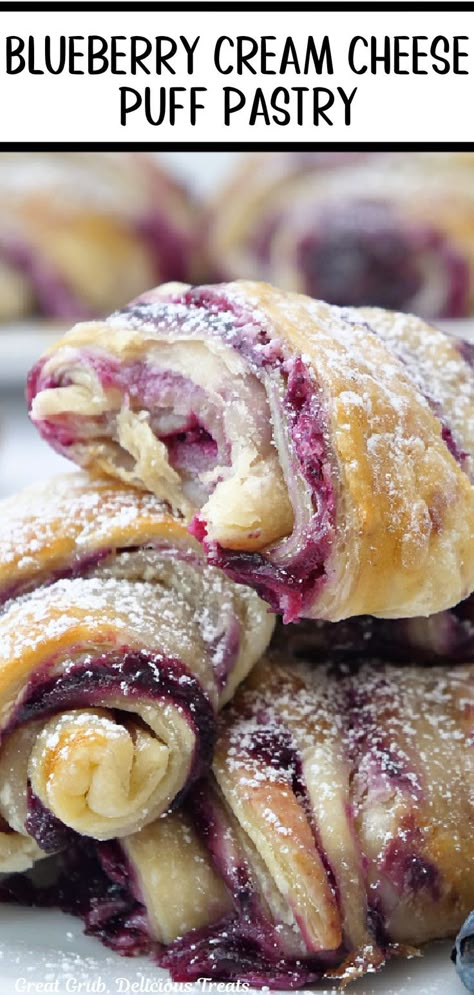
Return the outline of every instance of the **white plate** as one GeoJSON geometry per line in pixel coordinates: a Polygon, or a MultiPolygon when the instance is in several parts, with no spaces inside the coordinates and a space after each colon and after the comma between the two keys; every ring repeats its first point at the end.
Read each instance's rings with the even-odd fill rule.
{"type": "MultiPolygon", "coordinates": [[[[0,990],[3,995],[15,995],[19,992],[28,992],[32,995],[49,992],[65,995],[80,992],[84,995],[119,995],[123,993],[139,994],[158,992],[167,995],[191,992],[185,985],[172,984],[166,972],[155,967],[149,958],[127,959],[111,953],[97,941],[83,935],[78,920],[50,910],[34,910],[3,906],[0,910],[0,990]]],[[[378,974],[351,984],[346,995],[466,995],[466,990],[458,979],[449,957],[451,945],[446,943],[432,944],[423,957],[405,961],[392,961],[378,974]]],[[[317,985],[311,988],[312,995],[334,995],[338,985],[329,988],[317,985]]],[[[204,992],[219,993],[218,986],[207,983],[204,992]]],[[[201,995],[203,988],[192,985],[192,992],[201,995]]]]}

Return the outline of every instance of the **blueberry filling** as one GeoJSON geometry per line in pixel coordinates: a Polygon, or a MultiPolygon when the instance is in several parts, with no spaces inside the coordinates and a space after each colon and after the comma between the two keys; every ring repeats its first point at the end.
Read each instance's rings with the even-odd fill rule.
{"type": "Polygon", "coordinates": [[[241,641],[241,626],[238,618],[234,616],[228,623],[224,633],[218,636],[208,644],[213,663],[214,672],[219,689],[223,689],[226,685],[232,670],[234,664],[237,659],[239,653],[241,641]]]}
{"type": "MultiPolygon", "coordinates": [[[[165,659],[158,656],[124,649],[120,657],[102,655],[89,663],[72,667],[68,672],[51,677],[47,667],[32,678],[2,735],[7,736],[17,727],[40,717],[44,718],[69,709],[104,705],[119,694],[125,703],[127,699],[170,700],[175,707],[179,707],[196,736],[196,745],[187,782],[173,801],[173,808],[179,807],[191,784],[208,770],[212,759],[216,733],[216,718],[211,704],[196,678],[176,659],[165,659]]],[[[48,851],[61,844],[61,840],[69,831],[49,812],[38,804],[38,800],[30,791],[28,822],[28,829],[40,847],[48,851]]]]}
{"type": "MultiPolygon", "coordinates": [[[[341,960],[341,951],[321,952],[310,958],[301,958],[288,952],[282,942],[281,925],[272,923],[265,912],[250,866],[214,791],[205,781],[194,788],[187,803],[195,827],[202,838],[215,866],[234,898],[236,914],[208,927],[192,931],[170,945],[158,958],[158,964],[168,969],[175,981],[192,981],[205,977],[231,981],[239,979],[257,987],[268,985],[275,989],[292,989],[321,978],[325,970],[341,960]]],[[[267,755],[275,771],[280,770],[279,763],[288,760],[292,769],[288,771],[289,781],[302,791],[298,762],[284,736],[282,741],[264,733],[260,739],[261,757],[267,755]]]]}
{"type": "Polygon", "coordinates": [[[379,201],[362,200],[325,208],[315,220],[314,231],[303,237],[297,249],[296,264],[304,279],[306,292],[313,296],[341,306],[377,305],[392,310],[416,310],[416,298],[434,281],[434,293],[438,293],[440,279],[447,281],[443,297],[428,314],[439,317],[458,317],[466,314],[468,282],[467,261],[460,256],[441,233],[434,229],[402,223],[389,204],[379,201]]]}
{"type": "Polygon", "coordinates": [[[365,686],[363,681],[359,684],[357,680],[358,665],[355,664],[353,676],[343,688],[341,706],[346,725],[345,743],[348,756],[355,769],[363,772],[363,779],[369,790],[391,796],[394,790],[405,792],[414,803],[422,796],[422,786],[418,775],[409,756],[386,729],[390,726],[390,716],[395,714],[396,704],[387,697],[390,688],[382,667],[375,672],[370,686],[365,686]]]}
{"type": "MultiPolygon", "coordinates": [[[[117,362],[87,350],[81,350],[79,358],[81,364],[93,370],[104,390],[117,389],[127,398],[129,408],[133,413],[147,408],[150,412],[150,426],[155,436],[166,445],[170,465],[179,472],[184,484],[187,480],[201,501],[205,501],[209,490],[197,486],[196,473],[212,470],[217,464],[226,465],[229,461],[229,450],[225,442],[218,443],[212,435],[212,426],[204,425],[192,409],[180,415],[173,411],[173,398],[185,397],[187,409],[204,401],[203,391],[198,387],[191,387],[188,381],[178,373],[151,369],[147,364],[134,362],[120,367],[117,362]]],[[[91,418],[74,413],[57,420],[43,419],[39,426],[42,435],[54,449],[67,457],[68,451],[84,435],[88,438],[93,424],[96,439],[110,438],[110,419],[106,414],[91,418]]],[[[60,378],[42,377],[41,363],[30,372],[27,382],[27,398],[29,405],[39,390],[70,386],[71,380],[66,376],[60,378]]],[[[130,456],[123,448],[119,460],[126,466],[134,466],[130,456]]]]}
{"type": "Polygon", "coordinates": [[[221,568],[234,580],[241,583],[250,583],[275,611],[284,611],[284,622],[294,621],[310,607],[325,578],[325,564],[330,551],[335,517],[335,500],[324,432],[321,407],[312,381],[301,357],[296,357],[290,366],[284,403],[287,413],[296,460],[311,490],[314,512],[301,537],[300,548],[285,566],[280,566],[260,553],[245,553],[224,549],[216,543],[208,543],[205,532],[197,517],[191,530],[204,544],[209,562],[221,568]]]}
{"type": "Polygon", "coordinates": [[[35,871],[32,875],[16,874],[4,879],[0,886],[0,901],[35,907],[54,907],[83,920],[85,933],[96,937],[107,946],[123,956],[133,956],[150,953],[157,945],[150,937],[146,909],[137,894],[132,870],[118,841],[97,844],[80,838],[69,842],[68,848],[55,859],[53,883],[44,884],[35,880],[35,871]]]}
{"type": "Polygon", "coordinates": [[[223,806],[209,782],[202,781],[197,784],[190,793],[186,804],[196,830],[203,841],[218,872],[222,877],[235,902],[239,914],[253,918],[258,913],[259,905],[251,869],[241,850],[239,843],[231,827],[229,827],[223,806]]]}
{"type": "MultiPolygon", "coordinates": [[[[210,563],[224,568],[235,581],[251,584],[274,609],[283,611],[287,622],[293,620],[310,605],[325,579],[325,564],[330,548],[334,526],[335,508],[322,405],[311,376],[300,356],[286,361],[279,342],[271,339],[246,308],[228,300],[220,289],[205,287],[170,295],[169,301],[134,303],[119,313],[134,326],[150,325],[166,331],[172,322],[177,340],[188,320],[206,329],[206,334],[229,345],[245,358],[252,374],[258,378],[278,376],[285,386],[284,404],[290,438],[290,459],[302,475],[311,493],[314,513],[293,539],[294,554],[289,556],[286,548],[284,563],[278,563],[278,551],[243,553],[221,548],[218,544],[207,542],[205,525],[197,512],[190,531],[204,543],[210,563]],[[180,304],[187,308],[181,315],[180,304]]],[[[216,439],[211,428],[191,410],[177,427],[166,429],[167,412],[179,419],[179,397],[196,400],[196,409],[205,398],[202,391],[178,374],[153,369],[151,365],[136,363],[120,368],[116,362],[83,350],[80,354],[81,364],[92,367],[105,388],[116,387],[127,396],[132,408],[149,410],[152,430],[167,447],[171,465],[180,472],[184,481],[203,469],[211,470],[218,465],[230,465],[230,448],[216,439]]],[[[40,432],[54,447],[67,456],[69,446],[81,440],[81,418],[64,417],[57,422],[45,420],[39,423],[40,432]]],[[[28,402],[42,390],[67,384],[42,375],[41,368],[36,367],[28,381],[28,402]]],[[[108,428],[97,421],[97,437],[107,436],[108,428]]],[[[201,493],[201,504],[207,498],[201,493]]]]}
{"type": "Polygon", "coordinates": [[[183,939],[175,941],[156,959],[159,965],[169,970],[173,980],[183,982],[207,978],[223,981],[244,981],[251,986],[259,988],[267,985],[273,989],[296,989],[321,978],[328,967],[338,962],[336,958],[322,956],[311,960],[283,957],[281,953],[278,929],[260,917],[251,921],[245,918],[227,919],[216,927],[192,931],[183,939]]]}
{"type": "Polygon", "coordinates": [[[314,663],[327,661],[364,660],[430,664],[434,661],[446,663],[470,661],[474,654],[474,598],[472,596],[454,608],[423,619],[380,619],[369,616],[363,616],[335,623],[321,621],[315,622],[302,621],[291,627],[277,625],[272,644],[275,649],[282,649],[289,657],[314,663]]]}
{"type": "Polygon", "coordinates": [[[28,782],[27,791],[27,816],[25,822],[25,828],[28,833],[46,853],[54,853],[65,849],[79,839],[79,835],[69,828],[49,811],[35,794],[28,782]]]}
{"type": "Polygon", "coordinates": [[[174,469],[192,473],[211,469],[215,466],[218,454],[217,444],[208,431],[200,425],[195,415],[189,422],[185,429],[177,432],[161,435],[160,438],[167,446],[169,461],[174,469]]]}
{"type": "Polygon", "coordinates": [[[456,342],[458,350],[463,359],[472,367],[474,372],[474,342],[469,341],[462,339],[457,339],[457,342],[456,342]]]}
{"type": "Polygon", "coordinates": [[[421,835],[414,830],[410,831],[408,827],[404,832],[406,836],[403,841],[393,840],[385,852],[383,864],[381,872],[387,874],[391,882],[401,895],[409,893],[415,895],[422,890],[428,890],[434,902],[440,899],[440,877],[438,869],[427,858],[417,851],[417,843],[422,842],[417,838],[421,835]]]}
{"type": "MultiPolygon", "coordinates": [[[[187,937],[194,957],[186,957],[186,947],[178,941],[164,955],[163,964],[169,968],[173,977],[197,978],[195,971],[226,978],[242,977],[257,985],[269,984],[273,987],[291,987],[322,976],[326,968],[341,961],[344,950],[324,952],[301,959],[289,950],[281,933],[284,924],[273,923],[268,917],[266,905],[242,845],[227,820],[223,803],[208,782],[202,782],[192,790],[187,803],[195,828],[203,840],[216,868],[233,897],[236,907],[236,917],[187,937]]],[[[334,894],[339,902],[336,877],[324,851],[312,816],[299,753],[289,730],[279,723],[277,716],[266,712],[250,713],[251,731],[247,734],[244,726],[240,730],[237,751],[243,762],[252,761],[252,769],[258,771],[263,780],[284,780],[304,810],[311,824],[315,846],[321,858],[334,894]]],[[[297,946],[304,945],[304,923],[302,923],[302,938],[297,946]]]]}
{"type": "Polygon", "coordinates": [[[92,552],[87,555],[48,572],[47,576],[41,575],[14,583],[0,589],[0,606],[4,605],[9,600],[30,592],[39,586],[49,586],[61,579],[73,579],[87,575],[91,571],[110,556],[113,551],[107,548],[92,552]]]}

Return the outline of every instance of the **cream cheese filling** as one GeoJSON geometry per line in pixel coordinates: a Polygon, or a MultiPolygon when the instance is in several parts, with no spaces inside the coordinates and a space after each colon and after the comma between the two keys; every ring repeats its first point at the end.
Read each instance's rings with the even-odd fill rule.
{"type": "MultiPolygon", "coordinates": [[[[143,363],[152,380],[158,375],[178,375],[190,389],[182,397],[178,388],[167,399],[165,386],[161,397],[159,386],[156,403],[143,406],[134,394],[113,388],[104,389],[96,372],[89,366],[79,366],[76,358],[63,365],[59,374],[71,384],[41,391],[32,402],[33,420],[53,420],[57,417],[70,416],[71,432],[79,437],[73,444],[80,463],[93,465],[103,472],[117,476],[125,482],[144,487],[168,501],[188,519],[198,511],[205,522],[209,539],[232,549],[259,550],[291,533],[295,519],[273,434],[271,413],[265,387],[235,350],[223,344],[192,339],[147,343],[147,353],[143,363]],[[185,422],[186,416],[195,416],[218,447],[214,466],[196,472],[192,477],[172,466],[166,441],[159,438],[161,429],[165,436],[175,416],[185,422]]],[[[51,370],[57,378],[53,355],[51,370]]]]}

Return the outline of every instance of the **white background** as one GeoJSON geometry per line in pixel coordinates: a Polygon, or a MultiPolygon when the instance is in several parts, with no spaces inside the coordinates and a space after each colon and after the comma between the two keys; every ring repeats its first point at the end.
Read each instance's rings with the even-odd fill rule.
{"type": "MultiPolygon", "coordinates": [[[[264,11],[247,13],[226,11],[216,18],[216,12],[112,12],[66,12],[3,12],[0,27],[0,122],[2,141],[56,141],[100,141],[157,142],[330,141],[393,142],[397,141],[456,142],[472,140],[471,105],[474,50],[474,12],[435,12],[427,9],[416,12],[330,12],[264,11]],[[5,74],[5,36],[34,34],[37,46],[44,35],[142,35],[152,38],[161,34],[178,38],[183,31],[188,39],[201,36],[196,53],[197,72],[191,77],[186,76],[184,54],[176,60],[177,75],[97,76],[32,76],[24,72],[13,77],[5,74]],[[351,37],[358,34],[371,35],[468,35],[470,40],[462,44],[471,54],[461,62],[470,75],[397,76],[384,74],[356,76],[347,68],[347,50],[351,37]],[[335,72],[331,77],[297,76],[290,70],[283,76],[219,75],[213,65],[214,44],[219,34],[275,35],[274,49],[279,52],[288,34],[303,48],[308,35],[330,36],[335,72]],[[313,127],[310,114],[304,126],[257,125],[249,128],[247,108],[233,116],[231,128],[223,125],[222,86],[236,86],[250,95],[260,84],[268,96],[277,85],[344,87],[347,93],[358,87],[352,106],[352,127],[344,126],[343,106],[338,97],[331,112],[335,124],[313,127]],[[192,129],[184,112],[173,128],[167,124],[157,127],[148,124],[141,109],[130,116],[126,128],[119,124],[119,88],[122,84],[139,89],[151,85],[156,99],[160,86],[184,85],[207,86],[206,110],[201,112],[196,127],[192,129]]],[[[42,64],[42,45],[37,48],[40,68],[42,64]]],[[[431,59],[425,59],[422,64],[428,68],[431,59]]]]}

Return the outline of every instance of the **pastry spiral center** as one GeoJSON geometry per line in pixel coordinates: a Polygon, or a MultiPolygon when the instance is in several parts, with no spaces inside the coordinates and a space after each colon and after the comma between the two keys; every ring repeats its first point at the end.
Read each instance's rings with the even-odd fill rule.
{"type": "Polygon", "coordinates": [[[168,768],[169,750],[151,731],[132,722],[121,724],[108,710],[82,710],[68,712],[55,716],[44,725],[36,739],[29,760],[29,775],[32,788],[45,807],[52,811],[62,822],[79,832],[89,831],[91,818],[96,831],[110,819],[129,817],[138,808],[142,808],[160,783],[168,768]]]}

